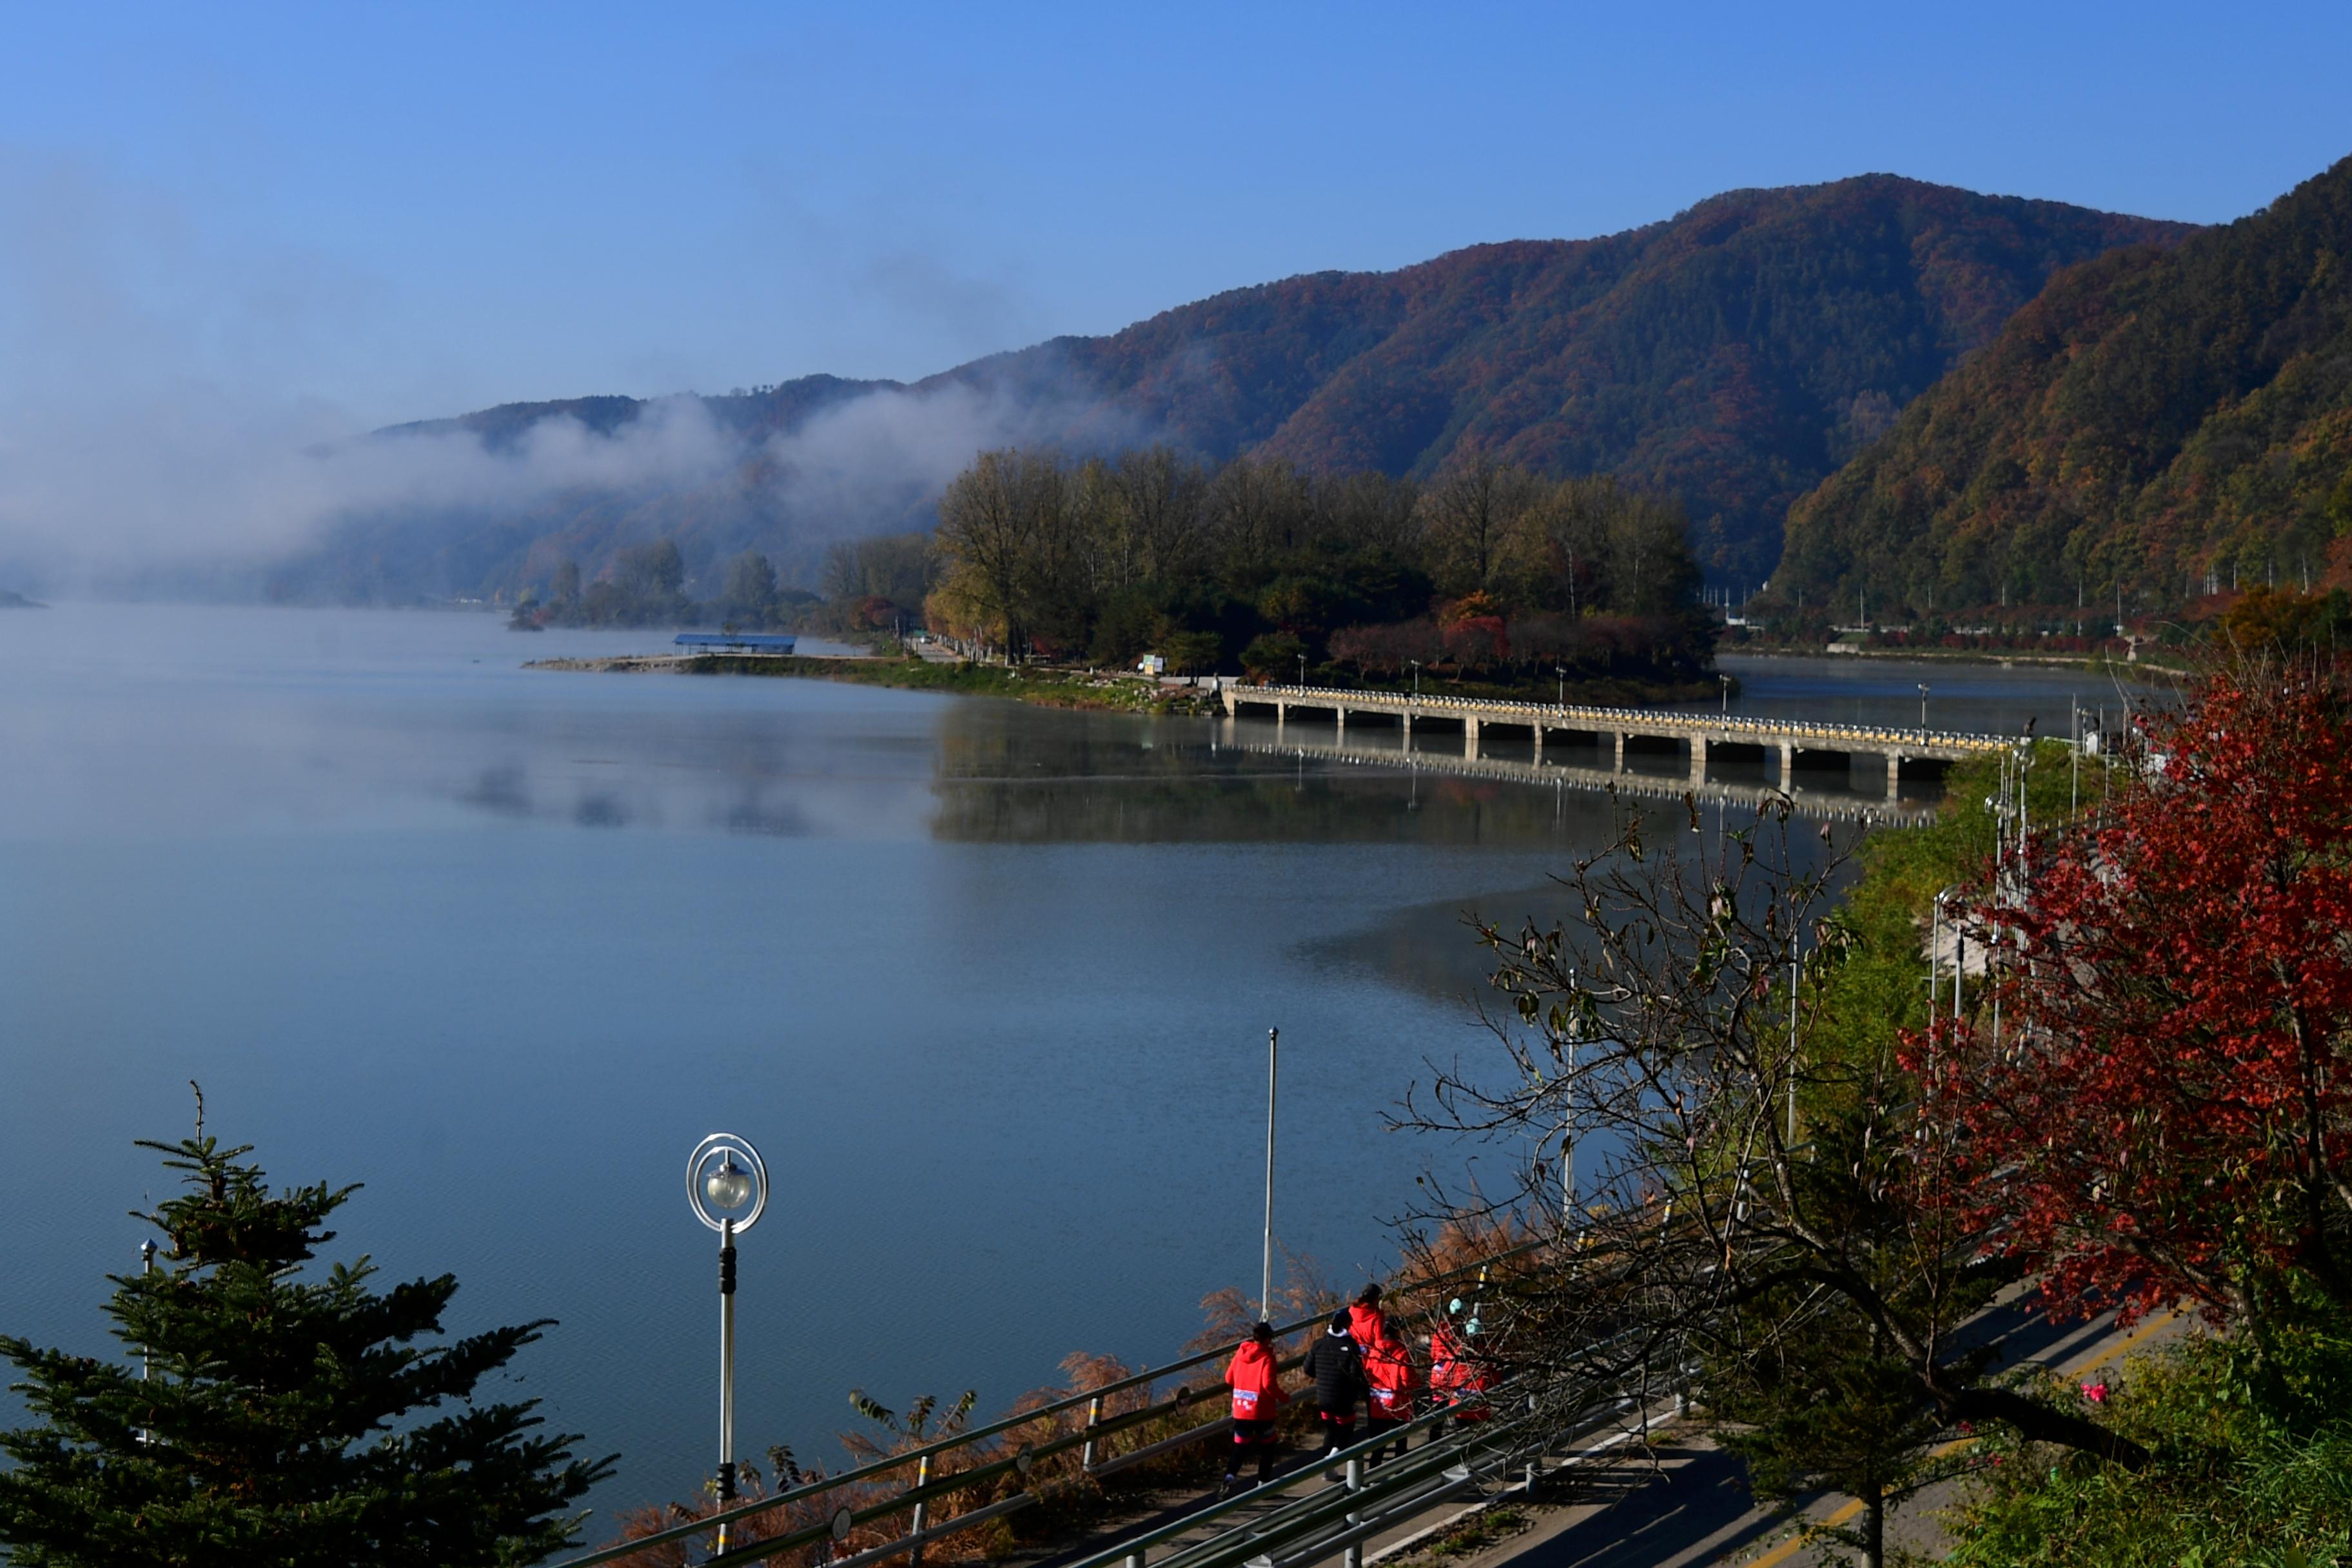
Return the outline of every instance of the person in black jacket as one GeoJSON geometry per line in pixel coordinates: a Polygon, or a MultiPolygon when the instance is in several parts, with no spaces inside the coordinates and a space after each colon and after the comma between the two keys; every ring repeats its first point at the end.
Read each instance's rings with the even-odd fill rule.
{"type": "Polygon", "coordinates": [[[1352,1444],[1358,1408],[1370,1391],[1360,1350],[1350,1331],[1350,1314],[1343,1309],[1334,1316],[1325,1335],[1319,1337],[1306,1356],[1304,1370],[1312,1382],[1326,1439],[1322,1458],[1336,1453],[1352,1444]]]}

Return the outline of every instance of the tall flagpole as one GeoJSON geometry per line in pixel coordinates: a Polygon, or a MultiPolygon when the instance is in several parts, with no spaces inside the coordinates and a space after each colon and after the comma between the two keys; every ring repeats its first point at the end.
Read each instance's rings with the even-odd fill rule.
{"type": "Polygon", "coordinates": [[[1270,1299],[1273,1243],[1276,1143],[1276,1113],[1278,1051],[1278,1029],[1268,1028],[1268,1083],[1266,1121],[1265,1215],[1260,1303],[1261,1321],[1273,1321],[1270,1299]]]}

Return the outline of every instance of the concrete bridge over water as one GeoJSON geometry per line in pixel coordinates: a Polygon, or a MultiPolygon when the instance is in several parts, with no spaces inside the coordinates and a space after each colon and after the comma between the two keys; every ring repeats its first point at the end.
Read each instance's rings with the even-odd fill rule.
{"type": "Polygon", "coordinates": [[[1833,757],[1849,767],[1856,755],[1884,759],[1885,797],[1896,800],[1906,763],[1948,763],[2014,747],[2016,738],[1975,733],[1664,710],[1585,706],[1292,686],[1227,686],[1222,693],[1228,717],[1238,717],[1245,708],[1271,709],[1278,725],[1288,725],[1293,710],[1332,714],[1336,743],[1345,745],[1349,721],[1397,726],[1409,751],[1416,722],[1460,729],[1465,759],[1478,760],[1483,733],[1496,729],[1529,736],[1535,763],[1541,763],[1548,734],[1601,751],[1612,774],[1625,773],[1628,748],[1681,753],[1692,784],[1706,784],[1710,755],[1772,763],[1782,789],[1792,788],[1800,756],[1833,757]]]}

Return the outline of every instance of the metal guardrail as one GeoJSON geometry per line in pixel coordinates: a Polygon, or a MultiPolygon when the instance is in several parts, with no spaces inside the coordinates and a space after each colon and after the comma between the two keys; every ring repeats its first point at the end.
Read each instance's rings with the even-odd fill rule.
{"type": "Polygon", "coordinates": [[[1586,1400],[1565,1420],[1544,1415],[1545,1404],[1527,1379],[1510,1381],[1486,1394],[1496,1418],[1459,1426],[1454,1436],[1435,1436],[1420,1448],[1375,1467],[1367,1462],[1371,1452],[1399,1438],[1443,1426],[1449,1413],[1435,1409],[1408,1425],[1332,1455],[1307,1459],[1286,1476],[1110,1545],[1068,1568],[1297,1568],[1345,1551],[1350,1568],[1358,1568],[1361,1543],[1444,1500],[1516,1472],[1562,1441],[1575,1441],[1633,1410],[1637,1401],[1624,1394],[1586,1400]],[[1150,1552],[1225,1521],[1229,1527],[1154,1561],[1150,1552]],[[1266,1511],[1268,1499],[1283,1500],[1266,1511]]]}
{"type": "MultiPolygon", "coordinates": [[[[1106,1419],[1103,1405],[1117,1395],[1229,1357],[1233,1347],[1225,1346],[1185,1358],[842,1473],[564,1561],[555,1568],[593,1568],[649,1549],[709,1534],[719,1526],[824,1498],[827,1493],[886,1481],[912,1467],[918,1484],[860,1506],[842,1505],[826,1522],[745,1545],[708,1560],[703,1568],[757,1562],[830,1538],[840,1540],[863,1524],[917,1510],[915,1527],[904,1537],[834,1562],[831,1568],[843,1568],[909,1553],[926,1543],[1041,1501],[1028,1489],[933,1526],[923,1518],[930,1502],[1016,1474],[1025,1479],[1037,1458],[1083,1447],[1082,1469],[1089,1477],[1102,1477],[1227,1430],[1230,1418],[1218,1416],[1145,1447],[1097,1461],[1097,1445],[1118,1431],[1188,1410],[1205,1397],[1223,1394],[1222,1380],[1196,1388],[1181,1384],[1170,1398],[1106,1419]],[[1028,1426],[1068,1414],[1084,1405],[1089,1414],[1085,1426],[1044,1443],[1025,1446],[1015,1454],[934,1480],[927,1479],[934,1460],[1028,1426]]],[[[1549,1244],[1536,1239],[1436,1276],[1402,1282],[1392,1293],[1409,1296],[1488,1274],[1495,1267],[1549,1244]]],[[[1327,1311],[1276,1327],[1277,1342],[1329,1321],[1327,1311]]],[[[1281,1370],[1294,1369],[1304,1358],[1301,1352],[1282,1359],[1281,1370]]]]}
{"type": "Polygon", "coordinates": [[[1918,728],[1898,728],[1822,721],[1772,720],[1658,710],[1538,703],[1498,699],[1440,697],[1283,685],[1230,688],[1234,702],[1286,700],[1382,710],[1465,710],[1529,721],[1545,718],[1554,729],[1595,727],[1604,731],[1621,725],[1643,731],[1768,737],[1819,737],[1869,742],[1878,744],[1915,744],[1990,753],[2020,744],[2020,738],[1918,728]]]}

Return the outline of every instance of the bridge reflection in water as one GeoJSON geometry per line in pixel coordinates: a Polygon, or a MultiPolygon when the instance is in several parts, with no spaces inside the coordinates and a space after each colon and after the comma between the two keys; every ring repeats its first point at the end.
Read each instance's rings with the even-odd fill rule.
{"type": "Polygon", "coordinates": [[[1809,787],[1801,777],[1789,790],[1769,783],[1601,766],[1423,749],[1374,739],[1318,740],[1295,723],[1277,728],[1263,722],[1224,721],[1220,744],[1227,749],[1272,757],[1292,757],[1374,769],[1489,780],[1598,792],[1614,791],[1619,796],[1761,805],[1787,795],[1795,809],[1808,816],[1842,820],[1865,820],[1907,826],[1931,821],[1935,814],[1935,798],[1887,798],[1837,786],[1829,773],[1821,786],[1809,787]]]}

